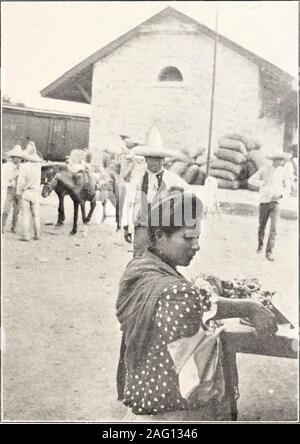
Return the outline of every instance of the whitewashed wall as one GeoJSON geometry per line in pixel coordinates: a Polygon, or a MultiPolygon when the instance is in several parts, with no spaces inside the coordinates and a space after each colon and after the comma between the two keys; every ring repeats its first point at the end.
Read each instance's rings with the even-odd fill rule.
{"type": "MultiPolygon", "coordinates": [[[[137,36],[94,65],[92,95],[92,108],[90,132],[90,147],[96,159],[105,147],[105,138],[112,134],[126,134],[144,140],[149,128],[154,122],[159,128],[167,148],[175,148],[207,146],[208,136],[214,41],[207,36],[199,33],[190,25],[186,25],[173,18],[166,18],[161,22],[151,26],[144,27],[137,36]],[[166,66],[175,66],[182,72],[184,82],[158,82],[158,76],[166,66]]],[[[256,65],[236,52],[220,44],[218,49],[213,136],[213,149],[216,149],[218,138],[228,131],[242,132],[258,138],[262,143],[265,151],[268,152],[282,145],[282,128],[272,120],[259,118],[260,108],[259,71],[256,65]]]]}

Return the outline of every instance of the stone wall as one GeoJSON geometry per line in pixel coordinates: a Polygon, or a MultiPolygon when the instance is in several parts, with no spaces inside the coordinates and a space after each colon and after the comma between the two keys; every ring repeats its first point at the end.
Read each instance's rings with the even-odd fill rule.
{"type": "MultiPolygon", "coordinates": [[[[165,18],[163,21],[143,28],[139,34],[94,65],[92,96],[92,114],[90,132],[90,147],[96,159],[105,147],[105,139],[111,134],[126,134],[144,141],[149,127],[154,124],[159,128],[166,147],[178,149],[185,147],[195,149],[200,146],[207,147],[208,139],[214,41],[205,34],[200,34],[193,26],[184,24],[173,18],[165,18]],[[166,66],[174,66],[179,69],[183,77],[183,82],[158,82],[159,75],[166,66]]],[[[229,48],[219,44],[218,50],[213,133],[213,151],[217,146],[217,139],[228,131],[242,132],[258,138],[262,143],[266,152],[278,147],[282,142],[282,127],[272,120],[259,119],[260,109],[260,94],[259,71],[255,64],[229,48]]]]}

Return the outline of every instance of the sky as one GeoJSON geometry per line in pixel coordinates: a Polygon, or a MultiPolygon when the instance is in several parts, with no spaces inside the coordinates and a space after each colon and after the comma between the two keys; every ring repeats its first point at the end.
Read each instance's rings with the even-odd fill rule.
{"type": "MultiPolygon", "coordinates": [[[[210,28],[215,29],[215,14],[217,1],[170,1],[166,2],[136,1],[107,2],[103,1],[89,2],[1,2],[1,4],[2,14],[2,93],[30,107],[89,114],[91,106],[64,101],[41,98],[39,91],[77,64],[105,45],[152,16],[167,6],[171,6],[210,28]]],[[[221,1],[219,5],[219,32],[223,35],[260,56],[296,77],[298,70],[298,1],[221,1]]]]}

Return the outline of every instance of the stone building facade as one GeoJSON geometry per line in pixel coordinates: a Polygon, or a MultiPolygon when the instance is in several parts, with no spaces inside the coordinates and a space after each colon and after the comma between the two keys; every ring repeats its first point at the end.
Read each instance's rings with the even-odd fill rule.
{"type": "MultiPolygon", "coordinates": [[[[208,143],[214,48],[214,33],[193,20],[171,8],[166,9],[131,31],[130,35],[98,54],[91,60],[90,85],[91,119],[89,144],[95,158],[100,156],[110,134],[125,134],[143,141],[149,128],[154,124],[159,128],[166,148],[181,149],[185,147],[194,150],[200,146],[207,147],[208,143]]],[[[260,140],[264,151],[268,153],[283,146],[284,124],[280,116],[278,105],[281,99],[271,92],[273,113],[264,112],[265,91],[264,76],[265,66],[261,59],[224,38],[220,38],[218,43],[212,143],[213,150],[217,149],[217,139],[229,132],[241,133],[260,140]]],[[[285,88],[289,83],[289,76],[275,67],[275,76],[278,70],[278,85],[284,77],[285,88]]]]}

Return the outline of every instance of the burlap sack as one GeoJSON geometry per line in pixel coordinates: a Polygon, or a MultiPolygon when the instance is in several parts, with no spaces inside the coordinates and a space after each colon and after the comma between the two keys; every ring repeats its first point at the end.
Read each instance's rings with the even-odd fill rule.
{"type": "Polygon", "coordinates": [[[210,168],[210,175],[216,178],[227,179],[225,180],[233,181],[237,180],[238,176],[232,172],[220,169],[210,168]]]}
{"type": "Polygon", "coordinates": [[[244,164],[236,164],[225,160],[217,159],[213,159],[211,163],[211,168],[217,169],[224,170],[231,172],[237,175],[239,175],[242,171],[244,167],[244,164]]]}
{"type": "Polygon", "coordinates": [[[201,169],[199,167],[199,171],[198,174],[195,179],[193,183],[195,185],[204,185],[205,179],[205,172],[201,169]]]}
{"type": "Polygon", "coordinates": [[[188,167],[188,164],[185,163],[180,161],[175,161],[171,167],[170,166],[170,171],[171,171],[175,174],[179,175],[180,177],[184,174],[188,167]]]}
{"type": "Polygon", "coordinates": [[[244,135],[239,134],[235,133],[227,133],[225,136],[226,138],[242,142],[245,146],[248,152],[249,151],[250,151],[262,148],[261,147],[261,143],[259,141],[249,137],[247,137],[244,135]]]}
{"type": "Polygon", "coordinates": [[[221,159],[226,160],[235,164],[241,164],[245,162],[246,162],[246,157],[239,152],[233,150],[221,148],[219,148],[216,152],[215,154],[218,159],[221,159]]]}
{"type": "Polygon", "coordinates": [[[219,139],[218,144],[220,148],[225,148],[239,152],[245,156],[247,156],[247,150],[244,143],[238,140],[234,140],[229,138],[223,137],[219,139]]]}
{"type": "Polygon", "coordinates": [[[238,178],[239,180],[243,180],[247,179],[247,165],[245,162],[243,165],[242,163],[242,168],[240,174],[239,173],[238,178]]]}
{"type": "Polygon", "coordinates": [[[227,133],[225,136],[226,138],[242,142],[246,147],[248,143],[248,138],[246,136],[236,133],[227,133]]]}
{"type": "Polygon", "coordinates": [[[189,184],[193,184],[199,172],[199,166],[195,164],[191,164],[183,174],[181,177],[189,184]]]}
{"type": "Polygon", "coordinates": [[[247,178],[251,177],[257,170],[257,168],[254,162],[250,159],[248,159],[246,163],[247,172],[246,175],[247,178]]]}
{"type": "Polygon", "coordinates": [[[240,183],[238,180],[232,181],[231,181],[224,179],[217,179],[218,181],[218,187],[220,188],[227,189],[231,189],[235,190],[240,188],[240,183]]]}
{"type": "Polygon", "coordinates": [[[207,159],[207,154],[206,152],[196,157],[195,162],[200,166],[204,165],[205,163],[206,165],[207,159]]]}

